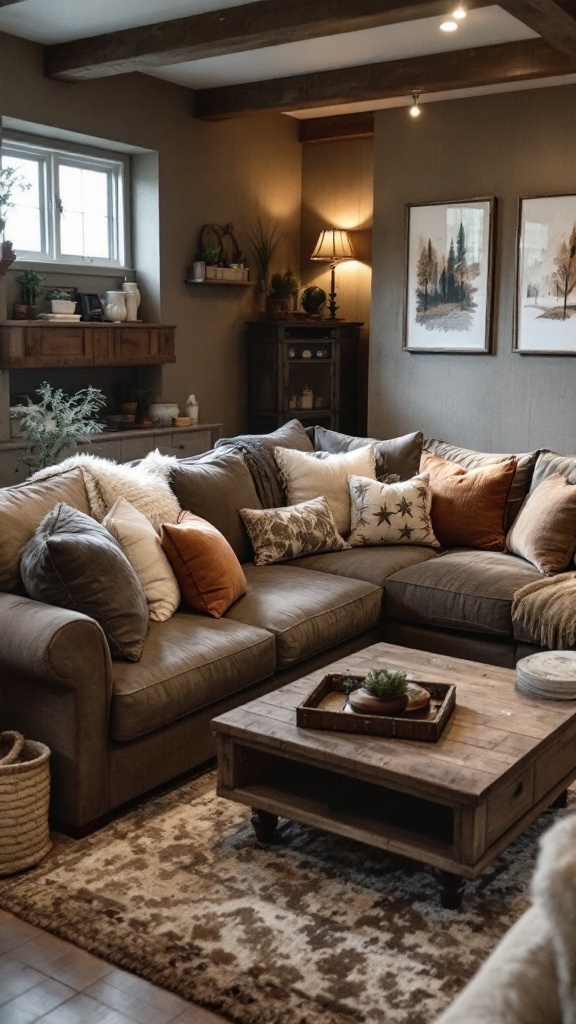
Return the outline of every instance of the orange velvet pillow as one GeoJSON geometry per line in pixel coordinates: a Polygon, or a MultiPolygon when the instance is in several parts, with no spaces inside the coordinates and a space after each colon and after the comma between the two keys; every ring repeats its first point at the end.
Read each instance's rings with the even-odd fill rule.
{"type": "Polygon", "coordinates": [[[247,589],[246,579],[240,564],[232,548],[224,536],[207,521],[189,512],[182,512],[176,524],[162,524],[161,544],[177,579],[183,600],[191,607],[218,619],[247,589]]]}
{"type": "Polygon", "coordinates": [[[442,545],[449,547],[458,545],[489,550],[505,550],[505,516],[508,497],[516,466],[516,459],[512,458],[502,463],[466,470],[461,466],[424,451],[421,459],[420,472],[429,473],[432,493],[431,517],[434,532],[442,545]]]}

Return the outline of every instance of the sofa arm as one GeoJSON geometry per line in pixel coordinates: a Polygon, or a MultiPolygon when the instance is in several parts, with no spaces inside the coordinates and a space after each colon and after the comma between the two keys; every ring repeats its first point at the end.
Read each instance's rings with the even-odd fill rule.
{"type": "Polygon", "coordinates": [[[51,815],[55,820],[77,829],[99,817],[109,808],[108,736],[112,685],[112,667],[108,645],[101,627],[89,617],[14,594],[0,593],[0,725],[2,729],[18,729],[28,738],[46,743],[51,748],[51,815]]]}

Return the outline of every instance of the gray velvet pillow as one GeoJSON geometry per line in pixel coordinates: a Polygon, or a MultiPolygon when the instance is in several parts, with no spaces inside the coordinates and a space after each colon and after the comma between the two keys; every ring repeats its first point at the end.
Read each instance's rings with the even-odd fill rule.
{"type": "Polygon", "coordinates": [[[148,629],[149,611],[145,594],[136,574],[117,542],[105,528],[89,516],[61,502],[47,514],[23,550],[21,562],[21,575],[27,594],[33,599],[82,613],[96,620],[105,632],[112,658],[139,661],[148,629]]]}
{"type": "Polygon", "coordinates": [[[171,485],[181,507],[208,521],[222,533],[232,548],[240,562],[252,560],[252,547],[239,511],[242,508],[261,509],[262,505],[259,499],[250,473],[241,453],[223,450],[211,452],[208,457],[180,461],[171,473],[171,485]]]}
{"type": "Polygon", "coordinates": [[[316,426],[315,430],[314,445],[315,449],[332,453],[346,452],[360,448],[368,444],[374,444],[376,451],[376,479],[381,480],[392,477],[401,480],[407,480],[418,474],[423,442],[423,434],[419,431],[395,438],[382,440],[351,436],[331,430],[321,426],[316,426]]]}

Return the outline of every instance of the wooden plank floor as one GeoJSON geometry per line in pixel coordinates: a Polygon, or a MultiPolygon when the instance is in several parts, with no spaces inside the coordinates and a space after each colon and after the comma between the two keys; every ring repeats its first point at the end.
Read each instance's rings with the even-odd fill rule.
{"type": "Polygon", "coordinates": [[[0,910],[0,1024],[121,1024],[224,1024],[226,1019],[106,962],[79,948],[0,910]]]}

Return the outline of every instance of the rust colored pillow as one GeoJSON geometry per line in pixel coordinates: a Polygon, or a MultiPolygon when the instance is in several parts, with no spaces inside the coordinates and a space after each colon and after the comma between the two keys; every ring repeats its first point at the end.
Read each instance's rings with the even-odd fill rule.
{"type": "Polygon", "coordinates": [[[447,546],[459,545],[488,550],[505,550],[505,517],[508,498],[516,466],[516,459],[512,458],[502,463],[467,470],[456,464],[425,451],[420,461],[420,473],[429,473],[432,496],[431,518],[434,532],[442,545],[447,546]]]}
{"type": "Polygon", "coordinates": [[[183,600],[196,611],[218,618],[239,598],[246,593],[247,585],[242,568],[232,548],[224,536],[213,526],[205,520],[189,512],[182,512],[176,524],[166,524],[162,526],[161,544],[178,581],[183,600]]]}

